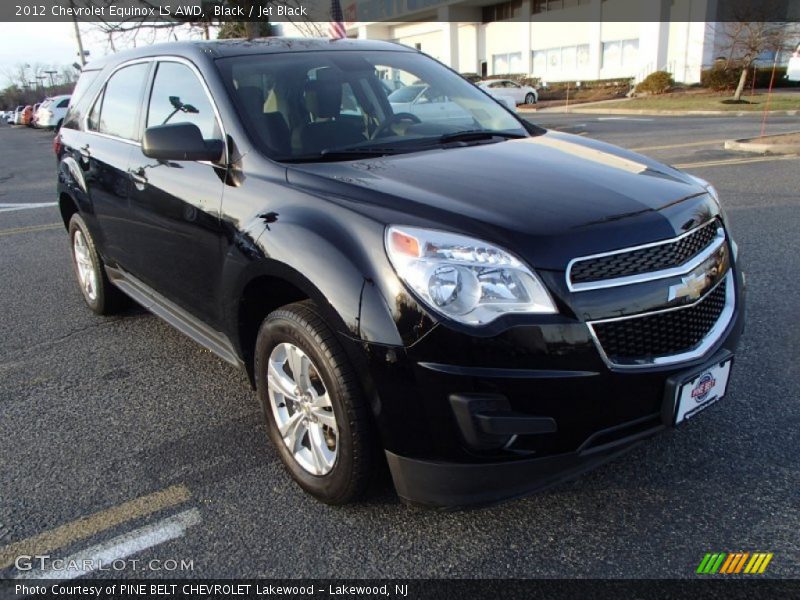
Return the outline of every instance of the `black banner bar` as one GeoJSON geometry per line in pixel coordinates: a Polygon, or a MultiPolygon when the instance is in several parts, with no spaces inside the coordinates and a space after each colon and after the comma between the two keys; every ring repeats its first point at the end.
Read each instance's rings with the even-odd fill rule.
{"type": "Polygon", "coordinates": [[[712,578],[680,580],[596,580],[588,579],[566,580],[316,580],[96,580],[77,579],[55,582],[47,580],[0,580],[0,598],[83,599],[167,599],[232,598],[241,600],[297,598],[314,598],[324,600],[341,600],[357,598],[374,598],[438,600],[464,600],[473,598],[491,600],[605,598],[639,598],[651,600],[673,600],[677,598],[736,600],[740,598],[797,598],[800,594],[800,580],[749,579],[738,576],[716,576],[712,578]]]}
{"type": "MultiPolygon", "coordinates": [[[[423,21],[454,22],[485,22],[489,20],[544,22],[785,22],[800,22],[800,0],[559,0],[512,0],[505,2],[494,0],[340,0],[345,20],[349,22],[400,22],[423,21]]],[[[4,0],[0,5],[0,21],[16,22],[45,21],[128,22],[174,22],[267,21],[276,22],[297,21],[326,22],[330,20],[330,0],[4,0]]]]}

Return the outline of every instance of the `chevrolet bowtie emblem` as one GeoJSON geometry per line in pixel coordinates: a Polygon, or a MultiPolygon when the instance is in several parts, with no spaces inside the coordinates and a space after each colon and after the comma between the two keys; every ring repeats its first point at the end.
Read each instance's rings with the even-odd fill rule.
{"type": "Polygon", "coordinates": [[[672,301],[676,299],[686,299],[695,300],[699,298],[707,288],[709,278],[707,274],[697,275],[691,274],[682,278],[681,283],[670,286],[669,291],[668,300],[672,301]]]}

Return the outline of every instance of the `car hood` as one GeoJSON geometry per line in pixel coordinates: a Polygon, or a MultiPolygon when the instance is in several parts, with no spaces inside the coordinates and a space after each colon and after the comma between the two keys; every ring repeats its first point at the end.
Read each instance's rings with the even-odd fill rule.
{"type": "Polygon", "coordinates": [[[384,222],[426,226],[467,233],[500,244],[524,256],[540,268],[563,269],[570,258],[670,238],[716,215],[719,207],[698,181],[686,174],[648,158],[602,142],[559,132],[550,131],[529,138],[353,161],[293,164],[286,173],[290,183],[313,188],[336,201],[346,202],[384,222]]]}

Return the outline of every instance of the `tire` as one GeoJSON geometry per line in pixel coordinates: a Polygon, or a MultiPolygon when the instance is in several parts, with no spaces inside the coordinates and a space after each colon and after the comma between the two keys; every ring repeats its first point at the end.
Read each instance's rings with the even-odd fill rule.
{"type": "Polygon", "coordinates": [[[108,315],[117,312],[124,304],[125,298],[122,292],[111,283],[106,275],[103,262],[98,253],[93,239],[85,222],[79,214],[75,213],[71,218],[69,224],[69,235],[71,254],[73,266],[78,283],[87,306],[94,312],[100,315],[108,315]],[[90,278],[90,284],[86,283],[86,277],[90,278]]]}
{"type": "Polygon", "coordinates": [[[372,447],[372,429],[366,403],[353,367],[330,327],[326,324],[310,300],[285,306],[269,314],[260,327],[256,343],[254,371],[258,396],[263,408],[269,437],[290,475],[306,492],[325,503],[337,505],[351,502],[363,494],[369,481],[373,464],[372,447]],[[307,372],[295,379],[292,364],[307,365],[297,370],[307,372]],[[296,393],[302,384],[307,392],[296,393]],[[279,420],[284,426],[282,435],[279,420]]]}
{"type": "Polygon", "coordinates": [[[525,97],[525,104],[536,104],[537,102],[535,94],[531,93],[528,93],[525,97]]]}

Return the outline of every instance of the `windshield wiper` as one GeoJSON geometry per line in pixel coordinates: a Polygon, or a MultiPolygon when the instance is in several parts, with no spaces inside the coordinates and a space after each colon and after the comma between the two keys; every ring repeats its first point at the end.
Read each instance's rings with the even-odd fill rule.
{"type": "Polygon", "coordinates": [[[368,158],[396,154],[401,151],[394,148],[387,148],[365,147],[363,148],[353,147],[351,148],[331,148],[325,149],[318,153],[283,157],[275,159],[282,162],[319,162],[345,160],[354,160],[360,158],[368,158]]]}
{"type": "Polygon", "coordinates": [[[516,133],[499,130],[470,130],[441,135],[438,139],[438,143],[446,143],[462,141],[466,142],[471,141],[478,141],[491,139],[497,137],[508,139],[519,139],[528,137],[527,134],[516,133]]]}

